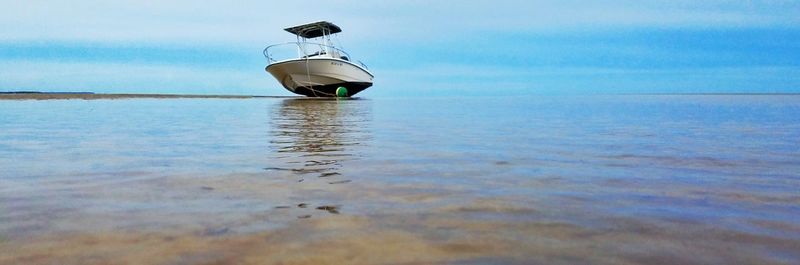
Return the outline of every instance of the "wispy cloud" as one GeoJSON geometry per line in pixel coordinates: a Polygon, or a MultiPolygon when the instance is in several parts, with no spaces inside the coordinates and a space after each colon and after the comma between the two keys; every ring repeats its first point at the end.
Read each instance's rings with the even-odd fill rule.
{"type": "Polygon", "coordinates": [[[800,86],[800,67],[717,67],[653,69],[610,68],[606,67],[559,67],[505,68],[443,64],[425,66],[415,69],[395,70],[383,74],[393,80],[384,80],[391,83],[403,83],[407,86],[388,87],[378,93],[385,95],[441,95],[464,94],[516,95],[531,94],[574,94],[597,93],[707,93],[730,92],[752,93],[797,91],[800,86]]]}
{"type": "Polygon", "coordinates": [[[257,68],[247,71],[236,69],[214,68],[200,68],[183,65],[160,65],[129,63],[95,62],[52,62],[13,60],[0,61],[3,78],[0,78],[0,89],[8,91],[80,91],[114,93],[164,93],[187,94],[263,94],[268,91],[272,94],[288,94],[274,82],[266,77],[261,68],[257,68]]]}
{"type": "Polygon", "coordinates": [[[724,1],[720,0],[700,1],[522,1],[506,0],[484,1],[413,1],[332,1],[321,3],[306,1],[86,1],[29,1],[3,4],[0,14],[0,40],[50,40],[162,42],[207,41],[227,43],[266,42],[277,39],[286,39],[286,34],[277,30],[282,27],[315,20],[326,19],[342,24],[356,38],[377,41],[384,39],[398,40],[413,37],[444,38],[490,32],[549,31],[628,27],[800,27],[800,1],[724,1]]]}

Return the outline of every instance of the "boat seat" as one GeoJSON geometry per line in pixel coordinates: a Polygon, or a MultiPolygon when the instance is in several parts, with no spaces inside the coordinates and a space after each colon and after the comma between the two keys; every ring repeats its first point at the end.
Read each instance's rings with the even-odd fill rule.
{"type": "Polygon", "coordinates": [[[341,56],[340,58],[346,61],[349,61],[349,58],[346,56],[341,56]]]}
{"type": "Polygon", "coordinates": [[[321,55],[325,55],[327,53],[324,51],[319,51],[317,52],[316,52],[312,54],[305,56],[301,57],[303,58],[307,58],[321,55]]]}

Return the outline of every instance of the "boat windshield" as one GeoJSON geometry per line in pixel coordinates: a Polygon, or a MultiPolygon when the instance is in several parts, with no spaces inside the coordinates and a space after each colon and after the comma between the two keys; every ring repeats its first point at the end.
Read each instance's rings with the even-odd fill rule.
{"type": "Polygon", "coordinates": [[[335,47],[319,43],[305,42],[288,42],[290,43],[285,43],[268,46],[264,51],[264,55],[271,63],[284,60],[300,58],[312,58],[316,57],[335,58],[350,61],[350,56],[344,51],[335,47]]]}

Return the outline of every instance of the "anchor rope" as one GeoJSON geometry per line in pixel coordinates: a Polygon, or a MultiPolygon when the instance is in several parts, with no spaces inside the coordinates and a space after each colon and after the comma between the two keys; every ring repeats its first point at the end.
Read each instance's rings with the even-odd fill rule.
{"type": "Polygon", "coordinates": [[[310,57],[307,52],[304,45],[303,50],[303,52],[305,56],[306,62],[306,69],[308,86],[306,88],[310,90],[314,96],[314,97],[318,97],[317,93],[324,95],[330,96],[334,96],[335,94],[328,93],[314,89],[313,87],[314,85],[312,81],[311,82],[310,71],[310,66],[309,61],[310,63],[310,57]]]}

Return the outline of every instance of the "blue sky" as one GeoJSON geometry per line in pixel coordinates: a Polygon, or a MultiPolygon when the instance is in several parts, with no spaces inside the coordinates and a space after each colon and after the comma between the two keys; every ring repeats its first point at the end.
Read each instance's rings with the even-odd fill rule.
{"type": "Polygon", "coordinates": [[[104,93],[168,93],[290,95],[262,69],[267,64],[260,51],[268,44],[294,40],[293,36],[283,31],[284,27],[320,20],[332,21],[344,28],[339,40],[352,56],[367,63],[376,76],[376,85],[359,95],[367,96],[444,95],[454,93],[480,95],[711,92],[800,92],[800,14],[800,1],[393,1],[281,1],[293,3],[273,3],[266,1],[74,1],[8,1],[0,12],[0,91],[32,90],[43,91],[90,91],[104,93]]]}

